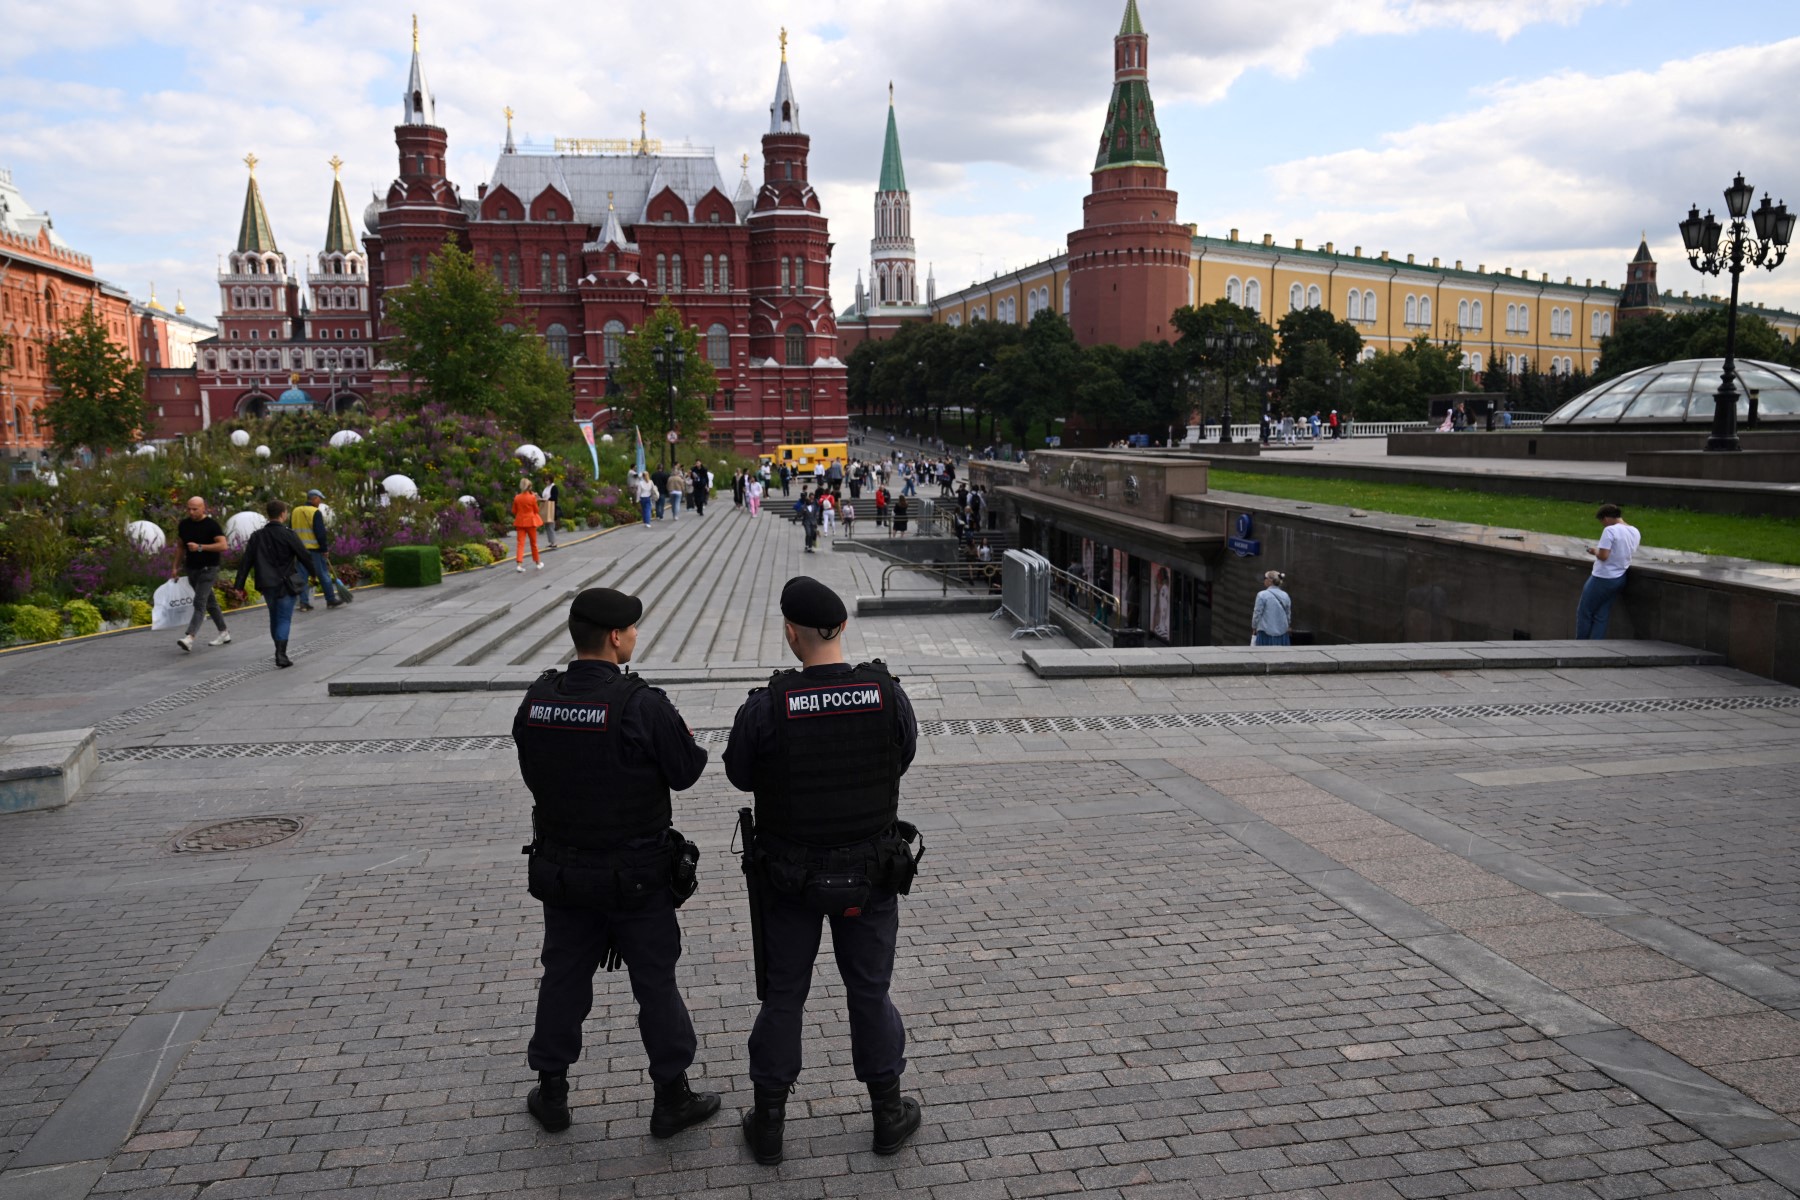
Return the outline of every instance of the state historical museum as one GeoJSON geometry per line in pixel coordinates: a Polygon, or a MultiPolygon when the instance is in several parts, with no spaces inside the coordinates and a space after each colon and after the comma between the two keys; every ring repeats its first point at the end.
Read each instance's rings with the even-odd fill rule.
{"type": "Polygon", "coordinates": [[[358,254],[340,229],[341,194],[333,187],[333,234],[308,306],[296,287],[250,318],[258,329],[254,349],[230,319],[249,284],[270,284],[264,273],[286,277],[253,177],[232,270],[222,273],[222,337],[203,347],[198,371],[209,422],[301,405],[335,409],[378,398],[388,380],[379,349],[386,295],[418,278],[447,239],[461,245],[517,295],[519,315],[570,368],[575,418],[606,417],[624,342],[666,296],[681,311],[718,377],[718,391],[710,400],[709,443],[747,456],[779,443],[842,440],[847,434],[846,381],[829,294],[831,241],[818,196],[808,182],[809,149],[783,48],[758,188],[750,182],[747,155],[740,183],[730,193],[710,149],[668,148],[646,136],[616,143],[558,139],[553,154],[515,146],[510,127],[491,177],[469,198],[445,175],[449,132],[437,123],[434,97],[425,79],[415,28],[411,68],[396,136],[400,175],[364,212],[364,253],[358,254]],[[320,284],[329,285],[329,310],[317,300],[320,284]],[[260,273],[253,281],[242,275],[248,258],[260,273]]]}

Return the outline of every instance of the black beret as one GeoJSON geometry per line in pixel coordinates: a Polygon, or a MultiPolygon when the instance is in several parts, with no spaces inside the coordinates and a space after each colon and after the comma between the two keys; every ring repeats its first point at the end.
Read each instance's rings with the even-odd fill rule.
{"type": "Polygon", "coordinates": [[[827,586],[810,577],[798,576],[788,580],[782,591],[780,606],[783,617],[795,625],[816,629],[834,628],[847,620],[847,610],[841,598],[827,586]]]}
{"type": "Polygon", "coordinates": [[[640,599],[610,588],[591,588],[580,592],[571,605],[570,615],[604,629],[625,629],[637,623],[643,613],[643,604],[640,599]]]}

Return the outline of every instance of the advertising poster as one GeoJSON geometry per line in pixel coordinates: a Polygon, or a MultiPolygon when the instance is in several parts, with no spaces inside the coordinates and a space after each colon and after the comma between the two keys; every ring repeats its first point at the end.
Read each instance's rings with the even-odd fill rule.
{"type": "Polygon", "coordinates": [[[1118,609],[1122,623],[1129,624],[1133,615],[1130,610],[1128,591],[1128,572],[1129,556],[1125,551],[1115,549],[1112,553],[1111,591],[1118,603],[1118,609]]]}
{"type": "Polygon", "coordinates": [[[1082,543],[1082,558],[1081,562],[1084,578],[1091,583],[1095,580],[1094,569],[1094,544],[1091,539],[1083,538],[1082,543]]]}
{"type": "Polygon", "coordinates": [[[1151,562],[1150,631],[1154,636],[1166,642],[1171,639],[1171,580],[1169,568],[1163,564],[1151,562]]]}

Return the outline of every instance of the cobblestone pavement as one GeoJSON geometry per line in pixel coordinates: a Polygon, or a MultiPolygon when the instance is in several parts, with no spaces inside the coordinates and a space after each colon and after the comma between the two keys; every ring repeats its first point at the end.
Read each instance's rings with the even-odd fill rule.
{"type": "MultiPolygon", "coordinates": [[[[649,1093],[627,988],[602,975],[567,1134],[545,1135],[522,1110],[540,921],[522,886],[528,803],[504,739],[515,697],[473,693],[331,700],[324,683],[390,643],[422,597],[371,592],[352,610],[302,625],[320,647],[291,672],[251,670],[263,651],[175,660],[160,642],[131,637],[0,658],[11,720],[39,729],[106,723],[101,770],[73,806],[0,821],[0,1197],[466,1196],[1039,1196],[1784,1196],[1800,1194],[1800,926],[1796,916],[1800,709],[1792,690],[1715,668],[1193,679],[1038,681],[992,641],[981,616],[867,625],[869,644],[887,638],[928,729],[902,794],[929,845],[923,877],[905,904],[895,996],[910,1028],[908,1087],[925,1101],[926,1127],[892,1160],[872,1156],[834,970],[822,962],[809,1008],[807,1067],[790,1109],[788,1162],[762,1169],[740,1147],[732,1112],[749,1102],[743,1048],[756,1009],[730,821],[741,800],[715,765],[677,804],[677,824],[703,846],[703,889],[683,910],[682,985],[701,1037],[696,1082],[726,1094],[726,1114],[665,1143],[648,1138],[649,1093]],[[220,820],[297,817],[300,831],[252,850],[177,853],[181,835],[220,820]],[[311,756],[308,747],[361,740],[387,750],[311,756]],[[1272,717],[1329,708],[1334,719],[1295,725],[1272,717]]],[[[726,727],[748,682],[703,680],[670,687],[697,730],[726,727]]],[[[499,571],[457,581],[449,595],[477,598],[520,582],[499,571]]]]}

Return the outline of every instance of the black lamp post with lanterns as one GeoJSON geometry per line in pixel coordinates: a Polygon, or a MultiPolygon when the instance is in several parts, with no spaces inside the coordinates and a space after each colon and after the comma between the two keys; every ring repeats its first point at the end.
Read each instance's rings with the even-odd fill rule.
{"type": "Polygon", "coordinates": [[[1745,267],[1761,267],[1773,271],[1784,259],[1797,217],[1782,203],[1772,204],[1766,192],[1759,207],[1751,211],[1754,189],[1740,173],[1724,194],[1730,220],[1729,226],[1721,226],[1710,210],[1702,217],[1696,204],[1679,226],[1689,262],[1696,270],[1716,276],[1729,270],[1731,279],[1725,359],[1720,388],[1715,395],[1713,424],[1706,451],[1739,451],[1737,431],[1737,389],[1735,375],[1735,351],[1739,282],[1745,267]],[[1754,238],[1746,227],[1745,217],[1750,217],[1756,234],[1754,238]]]}
{"type": "Polygon", "coordinates": [[[1204,335],[1204,346],[1210,354],[1224,361],[1224,378],[1225,382],[1220,442],[1227,444],[1233,442],[1230,397],[1230,387],[1234,364],[1239,357],[1257,346],[1258,338],[1253,331],[1239,331],[1235,321],[1228,319],[1221,328],[1204,335]]]}
{"type": "Polygon", "coordinates": [[[676,331],[672,325],[664,328],[662,345],[652,349],[653,360],[663,376],[667,390],[667,432],[665,438],[663,467],[669,470],[674,444],[672,437],[675,432],[675,405],[677,382],[685,373],[685,348],[676,343],[676,331]]]}

